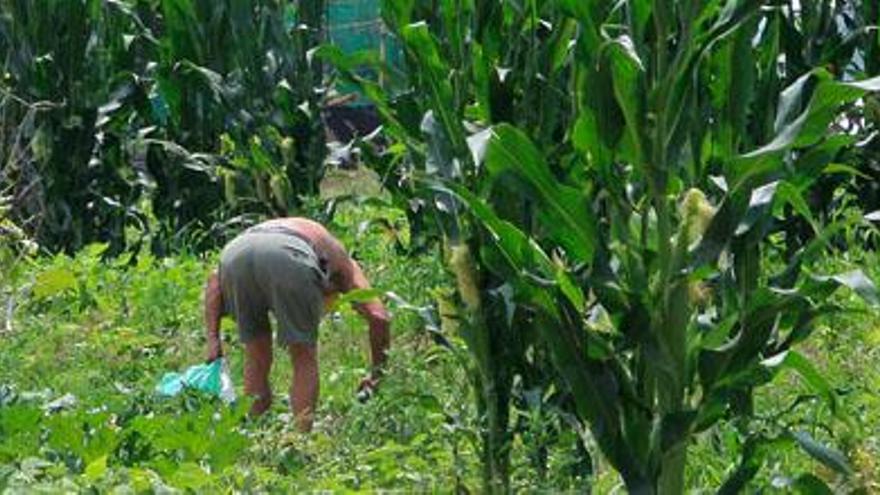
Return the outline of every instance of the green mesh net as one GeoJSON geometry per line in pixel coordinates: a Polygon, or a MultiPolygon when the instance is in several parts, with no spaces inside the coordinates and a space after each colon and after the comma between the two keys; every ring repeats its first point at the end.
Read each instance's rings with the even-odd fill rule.
{"type": "MultiPolygon", "coordinates": [[[[399,67],[402,62],[402,54],[399,44],[385,28],[380,15],[380,0],[327,0],[327,15],[326,20],[328,40],[338,46],[346,53],[353,53],[365,50],[377,51],[384,61],[390,65],[399,67]]],[[[354,89],[345,85],[341,85],[336,88],[342,93],[352,93],[354,89]]],[[[361,75],[375,79],[377,75],[366,69],[361,75]]],[[[387,81],[379,81],[384,85],[387,81]]],[[[355,105],[363,102],[358,101],[355,105]]]]}

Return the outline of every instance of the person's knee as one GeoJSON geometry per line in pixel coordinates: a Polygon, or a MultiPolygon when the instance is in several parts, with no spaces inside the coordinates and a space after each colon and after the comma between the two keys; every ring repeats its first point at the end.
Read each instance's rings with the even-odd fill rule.
{"type": "Polygon", "coordinates": [[[317,390],[319,378],[317,354],[317,347],[312,344],[290,344],[289,349],[294,375],[294,379],[291,385],[292,390],[297,387],[303,388],[302,393],[306,393],[311,396],[317,394],[317,390]]]}
{"type": "Polygon", "coordinates": [[[317,347],[315,344],[307,343],[292,343],[288,345],[289,353],[293,361],[294,366],[309,364],[317,363],[317,347]]]}

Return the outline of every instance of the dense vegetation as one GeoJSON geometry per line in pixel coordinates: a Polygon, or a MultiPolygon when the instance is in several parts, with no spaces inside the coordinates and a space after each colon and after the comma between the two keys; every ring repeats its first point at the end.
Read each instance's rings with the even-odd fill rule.
{"type": "Polygon", "coordinates": [[[402,47],[405,64],[389,66],[375,53],[347,53],[321,42],[323,2],[157,0],[56,2],[46,9],[26,0],[0,0],[0,46],[7,55],[0,95],[3,218],[3,293],[8,305],[0,372],[0,486],[92,487],[285,489],[386,487],[423,490],[504,492],[519,489],[680,493],[687,489],[865,493],[878,488],[877,345],[877,180],[880,169],[880,8],[875,2],[631,1],[386,0],[381,9],[386,25],[402,47]],[[305,214],[326,220],[360,256],[396,312],[396,342],[388,383],[371,403],[355,405],[350,394],[365,358],[355,342],[364,338],[346,311],[326,322],[322,339],[324,398],[316,435],[297,437],[278,413],[258,421],[194,395],[162,402],[149,394],[158,372],[183,366],[199,355],[198,288],[216,247],[239,225],[280,212],[305,214]],[[364,195],[368,173],[326,175],[320,112],[338,78],[373,102],[384,122],[383,132],[348,143],[383,186],[364,195]]]}
{"type": "MultiPolygon", "coordinates": [[[[201,285],[213,259],[186,254],[160,260],[147,253],[101,262],[99,255],[105,246],[95,245],[74,256],[41,257],[23,264],[9,283],[32,293],[19,301],[15,321],[0,333],[4,347],[0,358],[0,486],[13,492],[132,488],[140,493],[173,488],[215,492],[224,487],[250,491],[356,490],[391,488],[407,491],[481,491],[479,425],[462,366],[463,343],[450,335],[452,350],[436,345],[414,314],[395,305],[394,345],[388,377],[377,397],[364,405],[355,401],[355,387],[368,365],[366,329],[354,313],[346,309],[323,325],[320,338],[322,395],[315,432],[307,436],[295,432],[284,400],[291,367],[279,351],[272,386],[279,399],[269,415],[258,421],[246,421],[247,401],[234,408],[194,394],[169,400],[156,397],[151,393],[162,373],[193,364],[202,354],[201,285]]],[[[841,451],[853,472],[845,478],[783,442],[764,452],[766,456],[750,489],[784,492],[797,474],[811,473],[833,486],[880,489],[878,414],[880,317],[868,313],[827,318],[817,329],[818,337],[805,349],[838,397],[836,415],[805,381],[792,374],[782,375],[756,397],[759,415],[751,425],[731,424],[715,427],[695,440],[689,459],[689,487],[715,490],[734,470],[747,431],[803,430],[841,451]]],[[[580,437],[569,416],[536,390],[521,389],[522,407],[514,408],[517,431],[512,443],[510,472],[512,489],[583,492],[590,485],[596,493],[607,493],[621,483],[616,473],[597,455],[591,475],[579,449],[580,437]]],[[[395,234],[379,226],[386,222],[405,233],[403,213],[390,208],[345,208],[331,225],[360,256],[378,286],[392,289],[418,307],[431,305],[432,294],[450,284],[432,256],[395,259],[386,254],[394,250],[395,234]],[[370,220],[374,226],[358,234],[358,224],[370,220]]],[[[826,270],[842,270],[858,264],[871,266],[870,277],[880,277],[875,254],[839,251],[828,258],[826,270]]],[[[233,374],[240,391],[241,352],[231,352],[233,374]]],[[[230,325],[223,331],[231,346],[235,336],[230,325]]],[[[842,297],[837,302],[852,306],[854,298],[842,297]]]]}
{"type": "Polygon", "coordinates": [[[236,220],[239,214],[281,213],[298,204],[300,195],[315,195],[323,172],[324,134],[320,118],[321,65],[306,55],[321,39],[322,2],[291,3],[274,1],[140,0],[136,1],[4,0],[0,5],[0,53],[4,54],[0,98],[0,117],[3,129],[0,156],[4,156],[3,193],[14,198],[13,220],[32,229],[39,243],[72,251],[95,241],[108,241],[115,252],[151,240],[154,249],[167,250],[178,246],[205,247],[215,245],[211,233],[236,220]]]}

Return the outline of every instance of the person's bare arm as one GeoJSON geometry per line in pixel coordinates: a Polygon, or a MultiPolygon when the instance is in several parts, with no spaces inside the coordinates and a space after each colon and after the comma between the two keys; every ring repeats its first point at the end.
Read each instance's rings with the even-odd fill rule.
{"type": "MultiPolygon", "coordinates": [[[[368,322],[372,364],[371,373],[360,382],[358,389],[358,398],[363,401],[369,398],[377,387],[383,373],[387,357],[387,352],[390,345],[390,316],[380,300],[376,299],[367,302],[354,304],[354,309],[368,322]]],[[[335,272],[337,289],[342,293],[360,289],[367,289],[371,287],[361,268],[357,262],[345,254],[345,258],[341,260],[337,258],[338,263],[335,272]]]]}
{"type": "MultiPolygon", "coordinates": [[[[387,358],[387,352],[390,345],[390,316],[382,303],[378,298],[367,302],[354,304],[354,309],[368,322],[372,364],[372,371],[369,376],[363,379],[359,387],[360,391],[372,391],[376,387],[383,372],[387,358]]],[[[354,290],[371,288],[370,284],[359,265],[336,239],[328,234],[322,239],[327,254],[331,277],[332,293],[344,293],[354,290]]]]}
{"type": "Polygon", "coordinates": [[[206,332],[207,349],[206,352],[206,360],[209,362],[213,361],[222,356],[222,347],[219,334],[220,322],[222,315],[222,295],[218,273],[214,270],[209,277],[206,283],[204,293],[204,320],[206,332]]]}
{"type": "MultiPolygon", "coordinates": [[[[390,343],[390,317],[381,300],[376,299],[363,303],[354,304],[355,310],[367,321],[369,328],[372,363],[372,378],[377,379],[381,376],[387,357],[387,353],[390,343]]],[[[369,289],[370,285],[358,263],[352,259],[350,263],[351,267],[351,289],[369,289]]]]}

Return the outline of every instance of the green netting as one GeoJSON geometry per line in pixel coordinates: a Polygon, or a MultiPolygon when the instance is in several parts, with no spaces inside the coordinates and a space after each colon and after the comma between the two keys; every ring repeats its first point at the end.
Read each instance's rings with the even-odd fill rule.
{"type": "Polygon", "coordinates": [[[381,49],[383,34],[383,28],[379,12],[379,0],[330,0],[327,4],[327,22],[330,40],[347,52],[357,51],[367,49],[381,49]]]}
{"type": "MultiPolygon", "coordinates": [[[[380,17],[380,0],[327,0],[327,35],[330,42],[338,46],[346,53],[352,53],[365,50],[377,51],[384,60],[394,66],[399,66],[402,61],[402,54],[398,43],[386,30],[380,17]]],[[[343,86],[337,88],[342,92],[350,92],[354,89],[343,86]]],[[[375,78],[375,75],[366,70],[362,75],[375,78]]]]}

